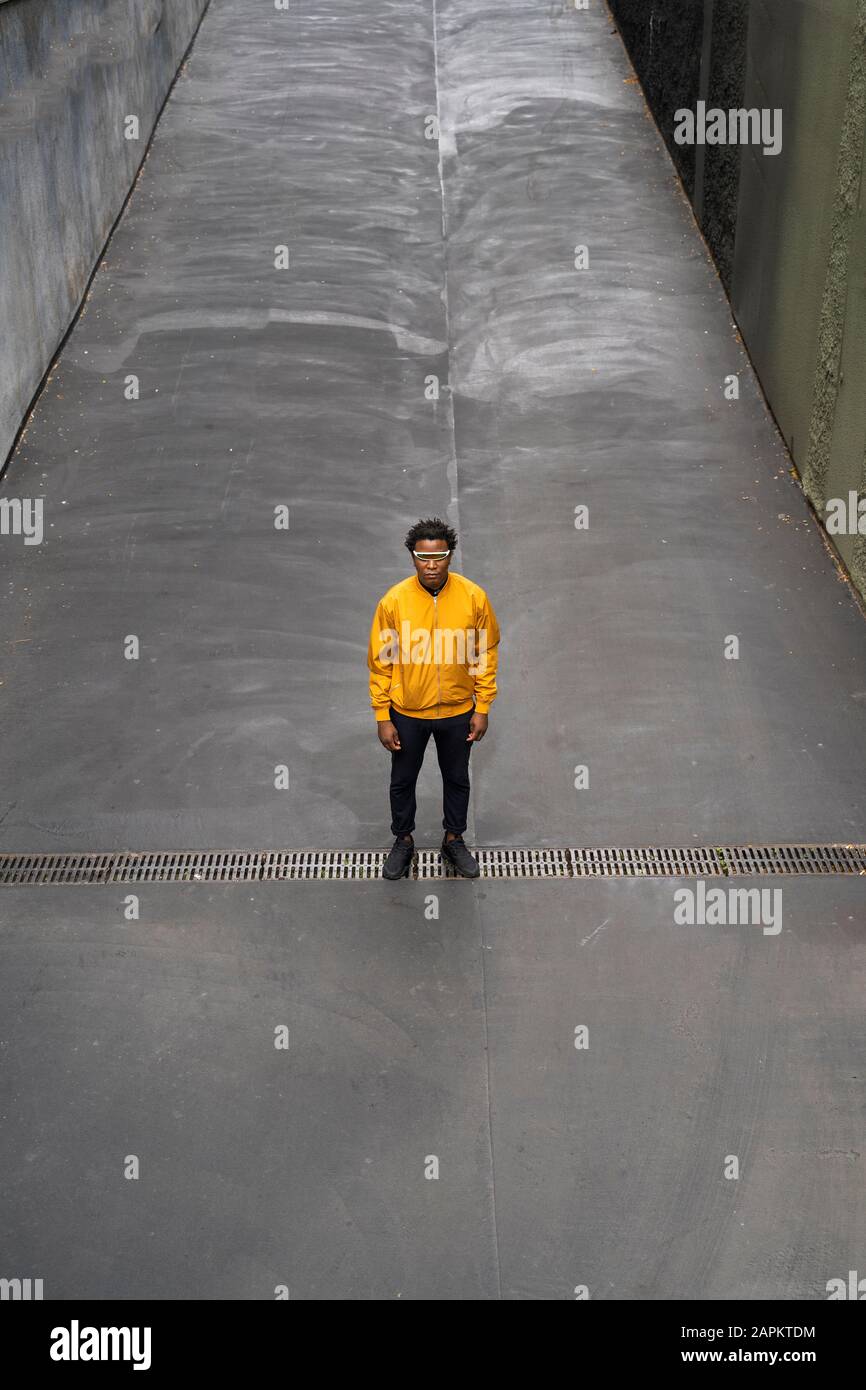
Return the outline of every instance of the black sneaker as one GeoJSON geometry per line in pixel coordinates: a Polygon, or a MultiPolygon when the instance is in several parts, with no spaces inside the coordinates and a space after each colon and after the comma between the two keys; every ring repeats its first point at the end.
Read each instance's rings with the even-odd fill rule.
{"type": "Polygon", "coordinates": [[[451,862],[460,874],[468,878],[478,878],[481,871],[477,861],[468,850],[461,836],[457,836],[449,841],[443,838],[441,853],[444,858],[451,862]]]}
{"type": "Polygon", "coordinates": [[[385,861],[383,868],[383,877],[390,880],[396,880],[408,875],[415,851],[413,840],[406,841],[397,836],[394,844],[385,861]]]}

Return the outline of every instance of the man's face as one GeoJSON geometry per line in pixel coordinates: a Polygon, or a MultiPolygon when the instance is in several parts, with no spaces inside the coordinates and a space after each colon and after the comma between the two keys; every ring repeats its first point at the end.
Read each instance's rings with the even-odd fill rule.
{"type": "Polygon", "coordinates": [[[448,550],[447,542],[443,540],[430,540],[422,539],[415,543],[413,559],[420,583],[430,591],[437,589],[446,581],[451,554],[442,554],[448,550]]]}

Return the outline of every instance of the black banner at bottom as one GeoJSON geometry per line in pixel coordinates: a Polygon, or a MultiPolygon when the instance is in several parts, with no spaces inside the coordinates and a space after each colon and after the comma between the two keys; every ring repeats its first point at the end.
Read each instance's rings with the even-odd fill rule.
{"type": "MultiPolygon", "coordinates": [[[[301,1316],[293,1303],[215,1302],[112,1302],[50,1303],[5,1301],[0,1306],[4,1359],[27,1371],[96,1376],[102,1368],[159,1378],[185,1371],[222,1377],[272,1359],[285,1365],[289,1337],[293,1365],[309,1337],[311,1355],[332,1357],[331,1340],[322,1345],[320,1324],[306,1305],[301,1316]]],[[[575,1301],[565,1322],[553,1325],[579,1346],[581,1365],[589,1355],[608,1370],[637,1368],[664,1371],[715,1366],[810,1367],[826,1375],[857,1359],[864,1327],[860,1310],[838,1305],[847,1299],[827,1302],[689,1302],[575,1301]]],[[[453,1349],[443,1350],[443,1373],[453,1366],[453,1349]]],[[[435,1362],[425,1346],[423,1371],[432,1371],[435,1362]]],[[[488,1359],[493,1349],[487,1342],[483,1354],[488,1359]]]]}

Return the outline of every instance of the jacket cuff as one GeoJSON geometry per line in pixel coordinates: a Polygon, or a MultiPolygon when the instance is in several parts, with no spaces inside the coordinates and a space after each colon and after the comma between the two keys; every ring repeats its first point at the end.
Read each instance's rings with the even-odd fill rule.
{"type": "Polygon", "coordinates": [[[389,708],[381,709],[383,708],[374,708],[374,713],[376,718],[376,722],[385,722],[390,720],[390,712],[389,708]]]}
{"type": "Polygon", "coordinates": [[[475,712],[481,714],[489,715],[490,708],[492,702],[487,702],[483,700],[480,701],[476,700],[475,705],[475,712]]]}

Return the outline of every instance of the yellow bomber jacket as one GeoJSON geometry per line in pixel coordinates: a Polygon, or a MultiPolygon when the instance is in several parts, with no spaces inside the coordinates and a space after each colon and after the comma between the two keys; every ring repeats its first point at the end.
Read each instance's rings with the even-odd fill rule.
{"type": "Polygon", "coordinates": [[[368,652],[371,703],[378,723],[390,719],[389,704],[400,713],[419,718],[441,718],[468,712],[474,704],[477,713],[488,713],[497,692],[496,677],[500,631],[496,615],[484,590],[460,574],[450,570],[445,584],[435,597],[424,588],[416,573],[390,588],[377,605],[371,628],[368,652]]]}

